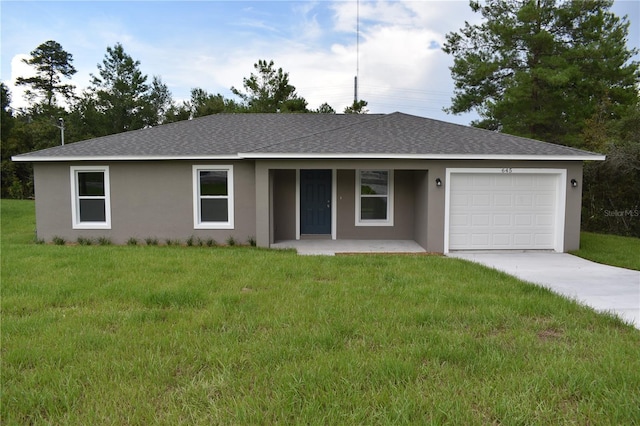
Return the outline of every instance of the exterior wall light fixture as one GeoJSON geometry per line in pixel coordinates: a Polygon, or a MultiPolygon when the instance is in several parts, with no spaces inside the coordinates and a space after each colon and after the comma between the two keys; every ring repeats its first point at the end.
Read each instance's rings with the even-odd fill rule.
{"type": "Polygon", "coordinates": [[[435,181],[437,187],[441,187],[442,185],[442,180],[440,178],[436,178],[435,181]]]}
{"type": "Polygon", "coordinates": [[[576,179],[571,179],[571,185],[574,189],[575,188],[578,186],[578,183],[576,179]]]}

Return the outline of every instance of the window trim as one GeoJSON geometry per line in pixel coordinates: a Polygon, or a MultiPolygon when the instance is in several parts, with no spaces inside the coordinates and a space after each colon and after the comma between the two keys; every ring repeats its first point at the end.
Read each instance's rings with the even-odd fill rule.
{"type": "Polygon", "coordinates": [[[71,199],[72,229],[111,229],[110,177],[109,172],[109,166],[70,166],[70,173],[71,199]],[[102,172],[104,176],[104,196],[80,196],[78,186],[79,185],[78,174],[84,172],[88,172],[93,173],[98,172],[102,172]],[[97,221],[80,221],[80,199],[105,199],[105,221],[95,222],[97,221]]]}
{"type": "Polygon", "coordinates": [[[234,188],[233,165],[194,165],[192,169],[193,183],[193,203],[194,229],[234,229],[234,206],[235,202],[234,195],[234,188]],[[224,222],[212,222],[208,221],[204,222],[201,219],[201,199],[204,198],[200,194],[200,171],[225,171],[227,174],[227,190],[228,194],[225,196],[203,196],[205,198],[216,198],[220,199],[225,198],[228,200],[228,220],[224,222]]]}
{"type": "Polygon", "coordinates": [[[355,190],[355,226],[394,226],[394,170],[384,169],[356,169],[355,190]],[[387,219],[383,220],[377,219],[361,219],[361,173],[366,171],[387,172],[388,176],[387,186],[388,192],[386,195],[387,199],[387,219]]]}

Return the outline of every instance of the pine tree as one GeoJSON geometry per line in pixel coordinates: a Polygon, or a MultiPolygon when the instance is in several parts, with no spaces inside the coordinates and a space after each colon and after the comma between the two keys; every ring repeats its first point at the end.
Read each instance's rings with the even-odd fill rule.
{"type": "Polygon", "coordinates": [[[586,120],[592,117],[599,105],[608,104],[611,118],[616,118],[629,106],[637,102],[640,77],[638,63],[630,61],[638,50],[626,48],[629,24],[627,17],[619,18],[610,11],[612,0],[489,0],[482,5],[474,0],[470,4],[473,11],[482,14],[484,21],[478,25],[466,24],[460,31],[448,34],[443,50],[454,57],[454,65],[450,68],[456,87],[449,113],[460,113],[474,110],[483,118],[474,124],[481,127],[568,145],[582,146],[581,136],[586,120]]]}
{"type": "Polygon", "coordinates": [[[60,44],[51,40],[40,45],[34,50],[30,52],[31,58],[22,60],[25,63],[35,67],[36,72],[36,76],[27,78],[18,77],[16,81],[16,85],[23,85],[31,87],[27,91],[27,96],[33,100],[39,96],[44,99],[43,105],[50,109],[52,107],[56,105],[57,99],[56,95],[60,95],[66,99],[72,98],[74,87],[72,84],[62,84],[62,77],[69,79],[77,72],[72,64],[73,60],[73,55],[65,51],[60,44]]]}

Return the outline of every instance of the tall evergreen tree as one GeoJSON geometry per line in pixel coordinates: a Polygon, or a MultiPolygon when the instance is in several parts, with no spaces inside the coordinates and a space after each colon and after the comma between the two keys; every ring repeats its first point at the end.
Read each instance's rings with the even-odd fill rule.
{"type": "Polygon", "coordinates": [[[246,112],[246,108],[231,99],[226,99],[220,94],[213,95],[201,88],[193,88],[191,91],[191,99],[188,103],[188,108],[190,109],[191,117],[195,118],[213,114],[223,113],[246,112]]]}
{"type": "Polygon", "coordinates": [[[273,61],[259,60],[254,66],[256,74],[252,73],[249,78],[243,78],[244,92],[234,87],[231,88],[232,93],[240,97],[245,103],[249,112],[275,113],[276,112],[307,112],[307,102],[296,94],[296,88],[289,83],[289,74],[281,68],[276,69],[273,61]]]}
{"type": "Polygon", "coordinates": [[[0,101],[1,105],[0,112],[0,153],[1,167],[0,172],[1,194],[2,198],[14,196],[13,192],[15,192],[17,178],[14,165],[11,160],[11,156],[15,154],[13,147],[9,145],[9,136],[11,131],[15,124],[15,120],[10,106],[11,100],[11,95],[9,90],[5,84],[0,81],[0,101]]]}
{"type": "Polygon", "coordinates": [[[344,112],[346,114],[367,114],[369,111],[365,108],[368,104],[368,102],[364,100],[354,100],[353,104],[349,106],[345,107],[344,112]]]}
{"type": "Polygon", "coordinates": [[[114,47],[107,47],[107,52],[103,60],[102,64],[98,64],[98,76],[92,74],[92,90],[95,96],[97,110],[104,114],[108,128],[103,129],[103,134],[110,134],[142,128],[146,125],[143,112],[144,108],[148,106],[148,95],[149,87],[146,83],[148,77],[139,70],[140,62],[135,60],[125,52],[121,44],[117,43],[114,47]]]}
{"type": "Polygon", "coordinates": [[[31,58],[23,60],[23,62],[34,67],[36,71],[36,76],[27,78],[19,77],[16,81],[16,85],[23,85],[31,87],[27,91],[27,96],[33,100],[33,99],[40,95],[44,100],[43,105],[50,108],[56,105],[57,95],[60,95],[66,99],[72,98],[74,87],[72,84],[62,83],[62,77],[69,79],[77,72],[72,64],[73,60],[73,55],[65,51],[60,44],[51,40],[40,45],[34,50],[30,52],[31,58]]]}
{"type": "Polygon", "coordinates": [[[473,124],[482,127],[567,145],[582,146],[581,136],[586,120],[592,117],[599,105],[607,104],[612,118],[619,117],[623,110],[637,101],[639,78],[638,63],[630,61],[637,51],[626,47],[629,24],[627,17],[619,18],[610,11],[612,0],[489,0],[481,4],[478,0],[469,2],[473,11],[483,16],[483,23],[476,25],[467,24],[458,32],[449,33],[443,50],[455,58],[451,71],[455,84],[455,92],[449,112],[460,113],[475,110],[483,118],[473,124]]]}
{"type": "Polygon", "coordinates": [[[145,126],[154,126],[165,123],[167,120],[167,116],[173,103],[172,95],[167,85],[163,83],[161,77],[157,76],[154,76],[146,97],[146,102],[145,113],[143,118],[145,126]]]}
{"type": "Polygon", "coordinates": [[[606,160],[601,162],[587,162],[584,167],[583,188],[582,226],[583,230],[640,237],[640,103],[628,109],[619,120],[605,120],[606,105],[602,109],[605,114],[597,114],[588,123],[585,130],[585,139],[590,143],[587,147],[606,154],[606,160]]]}
{"type": "Polygon", "coordinates": [[[14,119],[10,104],[11,104],[11,94],[9,90],[6,85],[2,82],[0,82],[0,139],[3,145],[5,143],[9,134],[14,123],[14,119]]]}
{"type": "Polygon", "coordinates": [[[314,112],[316,113],[325,114],[335,114],[336,112],[334,108],[330,106],[327,102],[325,102],[319,106],[314,112]]]}

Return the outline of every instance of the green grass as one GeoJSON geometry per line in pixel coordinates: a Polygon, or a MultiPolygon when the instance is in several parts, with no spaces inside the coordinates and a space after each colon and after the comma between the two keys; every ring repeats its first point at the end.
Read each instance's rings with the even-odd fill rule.
{"type": "Polygon", "coordinates": [[[460,260],[431,256],[373,256],[299,257],[292,253],[241,247],[116,246],[34,244],[33,204],[28,202],[2,200],[2,358],[2,424],[450,424],[633,424],[640,419],[640,332],[613,317],[603,315],[501,273],[460,260]]]}
{"type": "Polygon", "coordinates": [[[582,232],[581,235],[580,249],[572,252],[572,254],[600,263],[636,270],[640,270],[640,239],[638,238],[582,232]]]}

